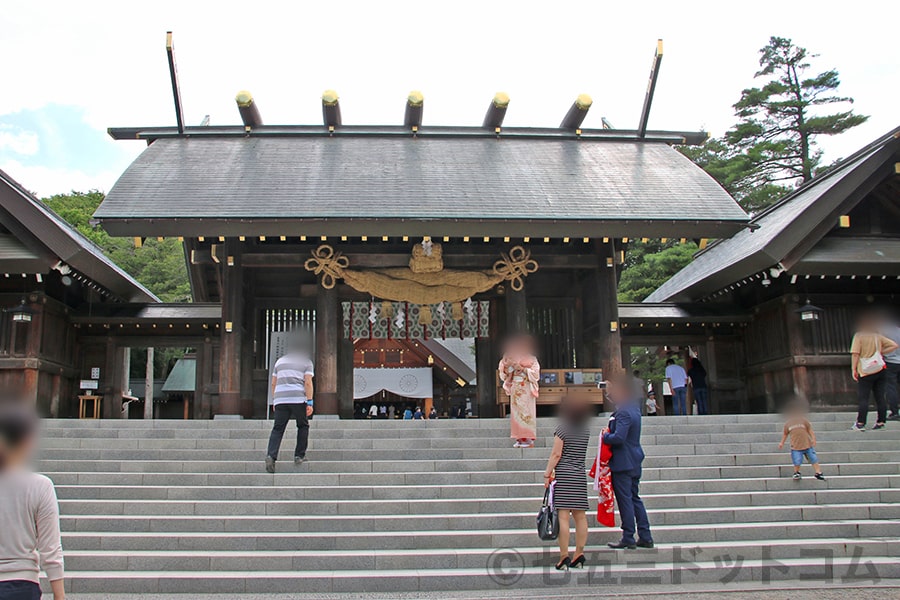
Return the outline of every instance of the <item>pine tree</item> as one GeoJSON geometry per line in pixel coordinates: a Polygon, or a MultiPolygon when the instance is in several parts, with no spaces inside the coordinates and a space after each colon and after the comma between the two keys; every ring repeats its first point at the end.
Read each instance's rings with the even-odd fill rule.
{"type": "Polygon", "coordinates": [[[743,90],[740,99],[734,106],[739,122],[721,138],[698,148],[686,148],[682,151],[712,175],[750,212],[756,212],[774,201],[788,190],[812,178],[820,166],[821,153],[814,139],[819,135],[836,135],[865,122],[869,118],[849,110],[822,115],[823,107],[835,104],[851,104],[853,99],[835,94],[841,82],[837,70],[831,69],[812,76],[807,75],[812,66],[808,61],[816,56],[786,38],[772,36],[760,53],[760,69],[754,77],[763,80],[763,85],[743,90]]]}

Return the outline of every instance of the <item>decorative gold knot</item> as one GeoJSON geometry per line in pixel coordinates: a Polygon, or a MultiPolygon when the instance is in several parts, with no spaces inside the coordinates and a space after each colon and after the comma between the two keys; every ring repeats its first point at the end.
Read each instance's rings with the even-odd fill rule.
{"type": "Polygon", "coordinates": [[[322,277],[321,283],[324,288],[329,289],[334,288],[337,280],[343,278],[343,270],[349,267],[349,261],[347,257],[342,256],[340,252],[335,251],[330,245],[322,244],[312,252],[312,258],[307,259],[304,264],[305,269],[314,273],[322,277]]]}
{"type": "Polygon", "coordinates": [[[510,250],[509,254],[501,253],[501,259],[495,262],[493,269],[494,273],[510,283],[510,287],[515,291],[521,291],[524,286],[524,278],[538,270],[538,263],[534,260],[530,258],[530,252],[521,246],[515,246],[510,250]]]}

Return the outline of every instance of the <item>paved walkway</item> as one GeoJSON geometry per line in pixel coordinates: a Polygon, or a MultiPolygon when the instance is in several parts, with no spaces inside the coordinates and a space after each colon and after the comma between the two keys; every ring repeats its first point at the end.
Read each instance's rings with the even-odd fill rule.
{"type": "Polygon", "coordinates": [[[589,591],[573,589],[554,595],[546,590],[529,590],[447,593],[357,594],[332,594],[310,595],[277,594],[243,595],[141,595],[73,594],[67,596],[68,600],[187,600],[276,600],[530,600],[539,599],[546,600],[579,599],[608,597],[630,600],[680,597],[704,600],[716,600],[722,598],[726,600],[897,600],[900,596],[900,581],[890,581],[879,585],[858,587],[843,587],[839,585],[824,587],[803,587],[743,586],[739,588],[723,590],[721,585],[700,585],[680,586],[676,589],[671,586],[654,586],[639,590],[633,589],[618,593],[613,589],[604,587],[589,591]]]}

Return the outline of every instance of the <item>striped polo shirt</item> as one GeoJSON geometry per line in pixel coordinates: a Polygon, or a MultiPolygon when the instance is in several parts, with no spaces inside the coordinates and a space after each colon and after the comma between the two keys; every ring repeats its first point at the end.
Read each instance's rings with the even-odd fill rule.
{"type": "Polygon", "coordinates": [[[273,370],[273,375],[275,379],[275,387],[273,401],[273,405],[304,403],[312,404],[312,400],[306,398],[305,383],[305,377],[313,375],[313,363],[307,356],[300,354],[287,354],[276,361],[273,370]]]}

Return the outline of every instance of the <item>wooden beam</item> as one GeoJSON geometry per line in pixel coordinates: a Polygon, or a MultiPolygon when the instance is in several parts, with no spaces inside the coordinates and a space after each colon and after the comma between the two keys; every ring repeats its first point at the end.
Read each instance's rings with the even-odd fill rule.
{"type": "Polygon", "coordinates": [[[649,116],[663,54],[663,43],[660,38],[657,44],[649,78],[638,129],[638,137],[643,139],[646,135],[649,116]]]}
{"type": "MultiPolygon", "coordinates": [[[[244,254],[243,265],[248,268],[295,268],[302,267],[313,247],[303,247],[300,251],[292,253],[271,253],[265,252],[244,254]]],[[[383,253],[373,252],[369,253],[343,253],[350,262],[351,268],[384,268],[403,267],[409,265],[409,252],[383,253]]],[[[596,267],[596,257],[592,255],[556,254],[533,252],[531,257],[537,261],[541,269],[549,268],[560,269],[580,269],[596,267]]],[[[459,268],[490,269],[499,258],[500,247],[493,252],[487,252],[479,254],[444,254],[443,259],[445,268],[459,268]]],[[[196,264],[213,264],[210,257],[197,253],[195,256],[196,264]]]]}
{"type": "Polygon", "coordinates": [[[179,135],[184,134],[184,128],[183,113],[181,97],[176,64],[174,54],[173,34],[170,30],[166,35],[166,49],[176,115],[177,129],[179,135]]]}

